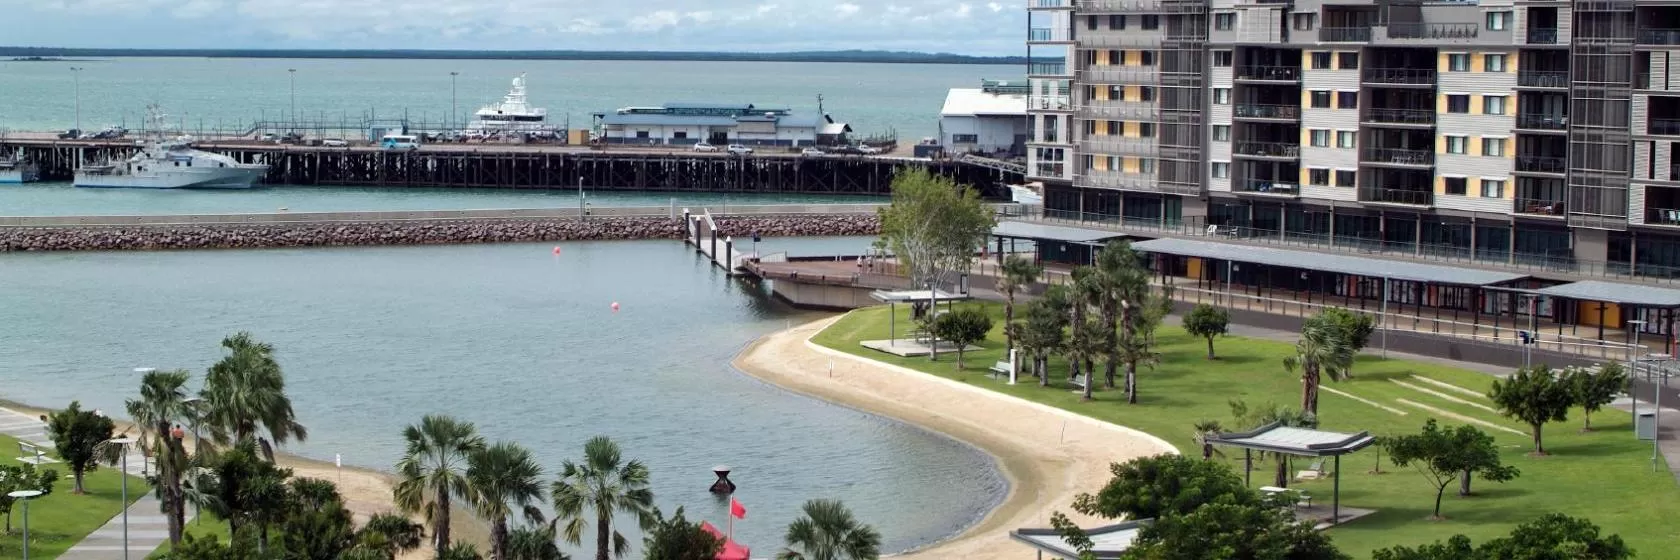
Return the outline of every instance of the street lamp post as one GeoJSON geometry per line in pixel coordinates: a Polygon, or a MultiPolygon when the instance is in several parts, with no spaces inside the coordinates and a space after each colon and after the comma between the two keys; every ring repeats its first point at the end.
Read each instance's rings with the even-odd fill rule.
{"type": "Polygon", "coordinates": [[[1633,334],[1633,342],[1628,348],[1628,359],[1629,371],[1627,392],[1630,397],[1631,410],[1633,417],[1633,423],[1637,429],[1638,410],[1636,394],[1634,390],[1634,379],[1637,366],[1635,359],[1635,350],[1638,346],[1642,327],[1646,322],[1642,320],[1630,320],[1625,323],[1633,334]]]}
{"type": "Polygon", "coordinates": [[[123,560],[128,560],[129,556],[128,490],[127,480],[128,474],[126,461],[128,445],[138,442],[137,438],[125,436],[108,440],[110,443],[118,445],[121,450],[121,483],[123,502],[122,517],[123,539],[123,560]]]}
{"type": "Polygon", "coordinates": [[[451,81],[451,89],[452,109],[448,121],[452,132],[457,127],[456,120],[458,118],[457,89],[457,83],[458,71],[450,71],[451,81]]]}
{"type": "Polygon", "coordinates": [[[29,501],[44,494],[37,490],[20,490],[11,492],[7,495],[23,503],[23,531],[22,542],[23,552],[22,556],[24,560],[28,560],[29,556],[29,501]]]}
{"type": "MultiPolygon", "coordinates": [[[[139,375],[143,378],[145,376],[156,372],[157,368],[147,367],[137,367],[133,369],[134,373],[139,375]]],[[[149,470],[150,462],[142,449],[142,476],[149,476],[149,470]]]]}
{"type": "Polygon", "coordinates": [[[75,117],[74,128],[77,132],[78,138],[80,135],[81,128],[80,121],[80,108],[79,85],[79,75],[83,67],[70,67],[73,74],[75,97],[75,117]]]}
{"type": "Polygon", "coordinates": [[[288,71],[290,79],[290,95],[291,115],[289,120],[291,121],[293,131],[295,132],[296,116],[295,78],[296,72],[296,68],[289,68],[288,71]]]}

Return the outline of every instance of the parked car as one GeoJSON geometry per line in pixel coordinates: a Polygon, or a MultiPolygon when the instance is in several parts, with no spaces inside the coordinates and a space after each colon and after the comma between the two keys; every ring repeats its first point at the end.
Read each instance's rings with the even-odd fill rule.
{"type": "Polygon", "coordinates": [[[57,135],[59,139],[80,139],[83,133],[78,129],[69,129],[57,135]]]}
{"type": "Polygon", "coordinates": [[[801,155],[804,157],[819,157],[825,155],[824,151],[814,148],[806,148],[801,151],[801,155]]]}
{"type": "Polygon", "coordinates": [[[866,155],[873,155],[882,153],[881,149],[863,144],[859,144],[856,148],[858,153],[866,155]]]}
{"type": "Polygon", "coordinates": [[[387,134],[381,141],[381,148],[387,150],[404,150],[411,151],[419,149],[421,141],[417,136],[411,135],[387,134]]]}
{"type": "Polygon", "coordinates": [[[349,143],[345,140],[341,139],[323,139],[321,142],[321,146],[326,147],[348,147],[349,143]]]}
{"type": "Polygon", "coordinates": [[[86,137],[94,139],[117,139],[123,137],[127,132],[126,130],[119,127],[109,127],[86,137]]]}
{"type": "Polygon", "coordinates": [[[259,141],[267,143],[275,143],[279,142],[280,136],[274,133],[265,133],[258,137],[259,141]]]}
{"type": "Polygon", "coordinates": [[[729,144],[726,149],[730,154],[739,155],[745,155],[754,153],[752,149],[743,145],[737,144],[729,144]]]}
{"type": "Polygon", "coordinates": [[[700,142],[693,146],[692,150],[696,152],[717,152],[718,148],[715,146],[705,142],[700,142]]]}

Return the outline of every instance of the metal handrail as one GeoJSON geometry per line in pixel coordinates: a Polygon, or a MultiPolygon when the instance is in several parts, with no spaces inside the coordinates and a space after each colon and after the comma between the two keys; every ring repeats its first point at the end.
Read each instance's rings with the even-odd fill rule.
{"type": "Polygon", "coordinates": [[[1423,125],[1434,124],[1436,116],[1434,111],[1417,109],[1370,108],[1367,113],[1365,120],[1369,122],[1403,124],[1416,124],[1423,125]]]}
{"type": "Polygon", "coordinates": [[[1387,27],[1387,37],[1395,39],[1466,39],[1478,37],[1480,25],[1472,23],[1453,23],[1449,24],[1429,23],[1390,23],[1387,27]]]}
{"type": "Polygon", "coordinates": [[[1319,40],[1325,42],[1369,42],[1371,38],[1371,27],[1325,27],[1319,29],[1319,40]]]}
{"type": "Polygon", "coordinates": [[[1363,187],[1358,190],[1358,197],[1360,201],[1421,205],[1427,206],[1433,204],[1433,193],[1426,190],[1394,189],[1387,188],[1363,187]]]}
{"type": "Polygon", "coordinates": [[[1519,113],[1516,120],[1516,128],[1521,129],[1564,130],[1568,129],[1568,119],[1567,115],[1551,114],[1527,114],[1519,113]]]}
{"type": "Polygon", "coordinates": [[[1519,171],[1545,173],[1565,173],[1567,169],[1567,159],[1562,157],[1540,156],[1525,156],[1519,155],[1516,159],[1515,169],[1519,171]]]}
{"type": "Polygon", "coordinates": [[[1266,157],[1300,158],[1300,145],[1296,143],[1270,142],[1237,142],[1233,151],[1237,154],[1266,157]]]}
{"type": "Polygon", "coordinates": [[[1569,84],[1568,71],[1541,71],[1519,70],[1518,81],[1519,86],[1558,88],[1567,88],[1569,84]]]}
{"type": "Polygon", "coordinates": [[[1407,84],[1423,85],[1432,84],[1436,81],[1437,72],[1433,70],[1406,68],[1366,68],[1361,75],[1361,81],[1369,83],[1407,84]]]}
{"type": "Polygon", "coordinates": [[[1372,162],[1391,163],[1415,165],[1432,165],[1434,161],[1434,151],[1422,150],[1372,147],[1362,151],[1363,161],[1372,162]]]}
{"type": "Polygon", "coordinates": [[[1558,216],[1562,216],[1565,210],[1564,201],[1555,199],[1543,199],[1515,198],[1512,210],[1517,213],[1558,216]]]}
{"type": "Polygon", "coordinates": [[[1236,68],[1235,79],[1285,81],[1299,81],[1301,77],[1301,69],[1297,66],[1246,65],[1236,68]]]}
{"type": "Polygon", "coordinates": [[[1241,103],[1234,106],[1234,116],[1238,118],[1263,118],[1286,119],[1300,119],[1300,107],[1295,105],[1277,105],[1241,103]]]}

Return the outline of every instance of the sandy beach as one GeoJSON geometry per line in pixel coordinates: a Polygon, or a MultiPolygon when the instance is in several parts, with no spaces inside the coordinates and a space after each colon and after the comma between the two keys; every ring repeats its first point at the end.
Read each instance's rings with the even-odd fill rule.
{"type": "Polygon", "coordinates": [[[1108,465],[1137,457],[1175,451],[1171,445],[1151,435],[1002,394],[817,346],[808,339],[839,318],[828,318],[762,337],[743,350],[733,363],[752,376],[793,391],[919,425],[972,445],[994,456],[1010,483],[1010,492],[998,507],[959,536],[897,556],[906,559],[962,558],[974,560],[1017,560],[1031,557],[1032,549],[1009,538],[1008,531],[1027,527],[1048,528],[1051,513],[1060,510],[1085,527],[1105,522],[1076,514],[1068,508],[1076,494],[1098,490],[1109,478],[1108,465]]]}

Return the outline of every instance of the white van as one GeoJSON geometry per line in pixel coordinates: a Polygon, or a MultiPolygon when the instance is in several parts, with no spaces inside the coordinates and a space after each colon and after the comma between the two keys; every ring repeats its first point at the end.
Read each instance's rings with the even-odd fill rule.
{"type": "Polygon", "coordinates": [[[380,144],[382,149],[391,150],[417,150],[420,146],[420,141],[418,137],[413,135],[409,135],[390,134],[384,136],[380,144]]]}

